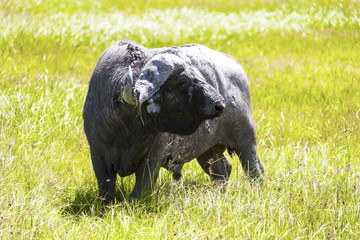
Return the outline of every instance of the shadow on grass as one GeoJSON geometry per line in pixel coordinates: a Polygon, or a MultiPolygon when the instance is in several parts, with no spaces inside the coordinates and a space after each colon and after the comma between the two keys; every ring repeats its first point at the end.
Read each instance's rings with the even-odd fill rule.
{"type": "Polygon", "coordinates": [[[66,216],[72,216],[76,217],[81,216],[93,216],[102,217],[112,206],[121,206],[127,203],[127,199],[130,193],[127,193],[122,190],[116,191],[115,201],[114,205],[111,204],[107,205],[103,202],[98,199],[98,191],[93,189],[86,190],[85,188],[80,190],[76,190],[75,196],[65,198],[65,203],[61,210],[62,214],[66,216]]]}
{"type": "Polygon", "coordinates": [[[77,190],[75,194],[75,197],[68,197],[65,201],[64,207],[61,210],[61,211],[63,215],[72,216],[89,215],[93,215],[94,211],[94,206],[98,204],[100,208],[100,203],[97,203],[97,191],[91,190],[77,190]]]}
{"type": "Polygon", "coordinates": [[[98,193],[96,188],[85,189],[87,188],[76,190],[75,195],[71,194],[64,199],[64,204],[61,211],[64,216],[70,216],[74,217],[89,216],[103,217],[110,211],[116,209],[120,211],[124,210],[131,215],[136,214],[160,213],[158,212],[166,211],[171,205],[175,198],[190,194],[191,192],[204,193],[208,191],[216,191],[220,190],[225,191],[222,186],[214,186],[214,184],[209,182],[206,184],[198,179],[184,179],[176,181],[165,181],[164,183],[156,185],[154,191],[146,193],[141,197],[132,201],[129,201],[129,197],[133,187],[126,184],[120,184],[116,190],[114,204],[107,205],[97,199],[98,193]]]}

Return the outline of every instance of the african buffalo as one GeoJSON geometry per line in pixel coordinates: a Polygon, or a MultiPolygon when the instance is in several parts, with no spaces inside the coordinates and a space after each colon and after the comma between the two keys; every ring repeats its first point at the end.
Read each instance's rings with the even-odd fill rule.
{"type": "Polygon", "coordinates": [[[231,164],[223,153],[226,149],[236,153],[240,159],[244,170],[252,177],[260,177],[265,169],[257,156],[257,149],[255,127],[251,109],[249,85],[244,70],[235,59],[227,55],[197,44],[184,45],[180,47],[173,47],[150,49],[131,41],[122,41],[105,50],[100,57],[91,77],[83,111],[85,133],[90,146],[91,159],[99,187],[99,198],[109,202],[114,200],[116,175],[123,177],[136,173],[136,184],[129,198],[137,198],[144,192],[150,190],[156,181],[161,166],[173,171],[176,177],[180,176],[181,167],[184,163],[196,158],[199,164],[212,179],[219,179],[226,182],[231,172],[231,164]]]}

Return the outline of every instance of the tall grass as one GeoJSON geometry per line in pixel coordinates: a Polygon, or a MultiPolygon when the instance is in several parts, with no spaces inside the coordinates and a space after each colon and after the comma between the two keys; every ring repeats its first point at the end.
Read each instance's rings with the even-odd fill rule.
{"type": "Polygon", "coordinates": [[[356,1],[266,1],[260,0],[249,2],[225,1],[91,1],[44,1],[15,0],[0,2],[0,124],[0,236],[4,239],[144,239],[286,239],[303,238],[358,239],[360,235],[360,171],[359,166],[360,80],[360,4],[356,1]],[[259,154],[266,167],[266,175],[262,184],[251,184],[244,176],[238,159],[233,159],[233,169],[228,187],[224,190],[213,186],[208,177],[194,161],[186,165],[181,181],[173,181],[169,172],[161,171],[155,192],[146,199],[129,203],[127,200],[134,183],[134,176],[118,179],[116,203],[110,207],[104,207],[94,202],[97,195],[96,180],[92,170],[88,147],[82,128],[81,112],[89,78],[99,56],[108,46],[124,38],[134,40],[148,47],[158,47],[197,42],[232,55],[243,65],[250,81],[254,116],[257,124],[259,154]]]}

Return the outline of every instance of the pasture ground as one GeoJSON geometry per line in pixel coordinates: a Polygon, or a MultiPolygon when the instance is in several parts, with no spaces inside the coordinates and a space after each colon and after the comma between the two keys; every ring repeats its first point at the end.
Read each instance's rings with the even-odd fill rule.
{"type": "Polygon", "coordinates": [[[0,239],[7,239],[360,239],[360,133],[360,2],[352,0],[249,1],[165,0],[135,1],[11,0],[0,0],[0,239]],[[127,199],[134,185],[134,176],[118,179],[116,203],[111,207],[103,208],[94,202],[97,194],[96,180],[92,170],[88,146],[82,128],[82,108],[89,78],[101,52],[121,39],[134,40],[148,47],[155,47],[199,43],[232,55],[243,65],[251,84],[253,111],[257,127],[259,155],[266,167],[266,173],[262,185],[250,183],[244,176],[238,159],[233,159],[233,170],[228,187],[223,191],[212,185],[208,177],[194,161],[186,165],[180,182],[173,180],[168,172],[162,170],[154,193],[145,200],[128,203],[127,199]]]}

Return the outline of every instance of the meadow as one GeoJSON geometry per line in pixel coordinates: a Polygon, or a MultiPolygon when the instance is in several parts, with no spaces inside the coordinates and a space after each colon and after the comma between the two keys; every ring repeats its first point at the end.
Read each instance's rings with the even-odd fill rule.
{"type": "Polygon", "coordinates": [[[202,0],[81,1],[63,0],[0,0],[0,239],[360,239],[360,2],[353,0],[248,1],[202,0]],[[134,176],[118,179],[115,205],[104,207],[96,202],[97,186],[91,163],[88,145],[83,131],[82,110],[90,76],[101,53],[108,47],[123,39],[134,40],[148,47],[177,46],[188,43],[199,43],[234,56],[242,65],[247,73],[251,88],[253,111],[257,130],[259,155],[266,167],[263,183],[250,183],[245,176],[237,158],[232,160],[233,168],[227,188],[222,190],[211,183],[209,178],[194,160],[184,166],[182,179],[174,181],[169,172],[162,170],[154,192],[147,198],[132,202],[127,201],[135,181],[134,176]]]}

